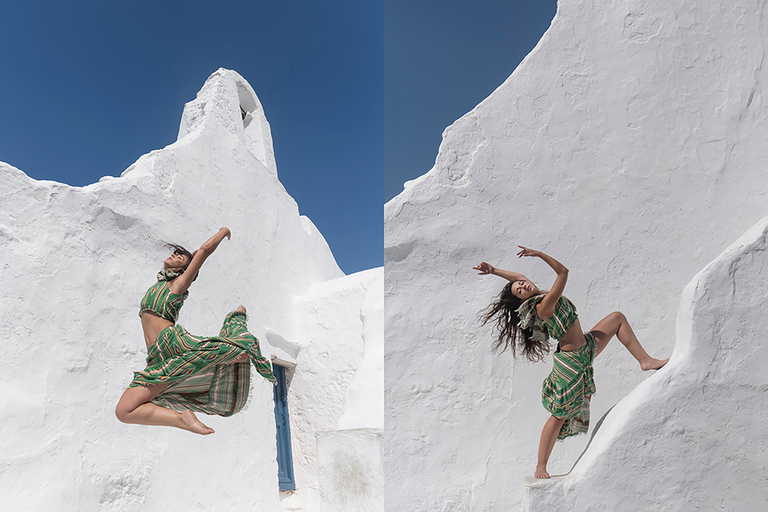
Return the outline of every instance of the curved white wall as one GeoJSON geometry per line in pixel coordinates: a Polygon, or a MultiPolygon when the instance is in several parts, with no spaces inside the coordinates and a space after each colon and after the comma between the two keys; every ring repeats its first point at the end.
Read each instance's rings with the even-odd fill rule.
{"type": "Polygon", "coordinates": [[[768,378],[765,371],[768,361],[768,321],[765,312],[768,307],[768,220],[767,216],[730,246],[691,281],[683,292],[677,322],[677,339],[673,361],[630,393],[607,416],[583,457],[569,476],[529,484],[527,510],[547,512],[578,510],[762,510],[768,502],[768,446],[764,441],[763,425],[768,404],[768,378]]]}
{"type": "MultiPolygon", "coordinates": [[[[767,213],[768,197],[765,91],[768,69],[762,64],[768,37],[763,4],[744,0],[733,2],[634,1],[588,2],[561,0],[554,22],[535,49],[491,96],[446,130],[434,169],[411,183],[385,207],[386,412],[385,455],[387,510],[507,511],[522,507],[525,476],[533,474],[539,435],[547,414],[540,404],[540,382],[550,370],[550,359],[538,365],[490,353],[491,328],[480,328],[476,315],[504,285],[502,279],[478,276],[470,267],[482,260],[524,272],[543,288],[551,284],[554,274],[540,261],[514,258],[517,243],[544,250],[566,264],[571,271],[565,294],[575,302],[585,329],[615,309],[625,313],[649,352],[661,358],[673,353],[676,309],[685,284],[732,241],[767,213]]],[[[615,340],[595,362],[597,393],[592,403],[594,421],[648,376],[615,340]]],[[[550,463],[551,474],[568,472],[587,443],[585,436],[557,444],[550,463]]]]}

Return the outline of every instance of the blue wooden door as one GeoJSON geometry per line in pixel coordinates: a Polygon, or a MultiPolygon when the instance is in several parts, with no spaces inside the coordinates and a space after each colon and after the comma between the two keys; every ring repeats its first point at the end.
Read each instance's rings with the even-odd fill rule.
{"type": "Polygon", "coordinates": [[[279,488],[281,490],[295,490],[294,471],[293,473],[291,446],[290,429],[287,401],[287,387],[285,367],[278,365],[273,365],[273,371],[277,380],[277,384],[273,389],[274,394],[277,447],[277,453],[279,488]]]}

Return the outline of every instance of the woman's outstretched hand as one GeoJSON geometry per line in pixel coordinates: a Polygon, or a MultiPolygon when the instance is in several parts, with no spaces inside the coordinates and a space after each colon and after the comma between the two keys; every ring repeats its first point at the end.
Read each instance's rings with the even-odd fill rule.
{"type": "Polygon", "coordinates": [[[535,256],[539,256],[541,255],[540,251],[533,250],[520,245],[517,246],[522,249],[521,251],[517,253],[517,256],[520,257],[527,256],[525,257],[535,256]]]}
{"type": "Polygon", "coordinates": [[[224,227],[223,226],[220,230],[220,232],[224,231],[224,236],[229,240],[231,240],[231,232],[228,228],[224,227]]]}
{"type": "Polygon", "coordinates": [[[482,262],[482,263],[472,268],[479,271],[477,275],[486,275],[491,274],[495,271],[495,267],[485,262],[482,262]]]}

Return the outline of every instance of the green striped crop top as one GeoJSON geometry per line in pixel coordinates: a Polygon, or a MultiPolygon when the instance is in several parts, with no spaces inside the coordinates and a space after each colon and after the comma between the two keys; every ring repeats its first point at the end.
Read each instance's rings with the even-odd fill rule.
{"type": "Polygon", "coordinates": [[[563,337],[565,333],[574,323],[578,317],[576,309],[573,303],[564,296],[560,296],[555,306],[555,311],[553,315],[543,321],[537,314],[536,307],[543,299],[546,295],[539,295],[526,300],[517,311],[520,319],[519,326],[525,329],[533,328],[533,338],[546,342],[549,337],[559,340],[563,337]]]}
{"type": "Polygon", "coordinates": [[[148,289],[141,301],[139,316],[147,310],[159,316],[176,324],[181,307],[188,295],[188,291],[181,295],[170,293],[170,282],[166,281],[160,281],[148,289]]]}

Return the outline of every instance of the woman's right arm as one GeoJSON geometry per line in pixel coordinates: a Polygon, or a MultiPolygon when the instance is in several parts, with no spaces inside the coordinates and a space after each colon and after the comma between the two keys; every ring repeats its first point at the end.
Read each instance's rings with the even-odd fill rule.
{"type": "Polygon", "coordinates": [[[522,280],[527,280],[527,278],[522,274],[516,272],[505,270],[499,269],[483,261],[482,263],[472,268],[479,271],[478,275],[486,275],[490,274],[499,276],[511,282],[522,280]]]}
{"type": "Polygon", "coordinates": [[[194,252],[192,260],[183,274],[172,281],[170,291],[175,294],[182,294],[186,292],[197,275],[204,261],[213,253],[224,238],[231,239],[231,232],[228,228],[223,227],[207,241],[201,245],[200,249],[194,252]]]}
{"type": "Polygon", "coordinates": [[[546,319],[552,316],[555,311],[556,304],[563,292],[568,278],[568,269],[562,264],[550,256],[540,251],[532,250],[522,246],[517,246],[523,249],[518,253],[518,257],[533,256],[540,258],[552,268],[556,272],[557,276],[555,281],[549,291],[541,302],[537,306],[537,312],[540,318],[546,319]]]}

